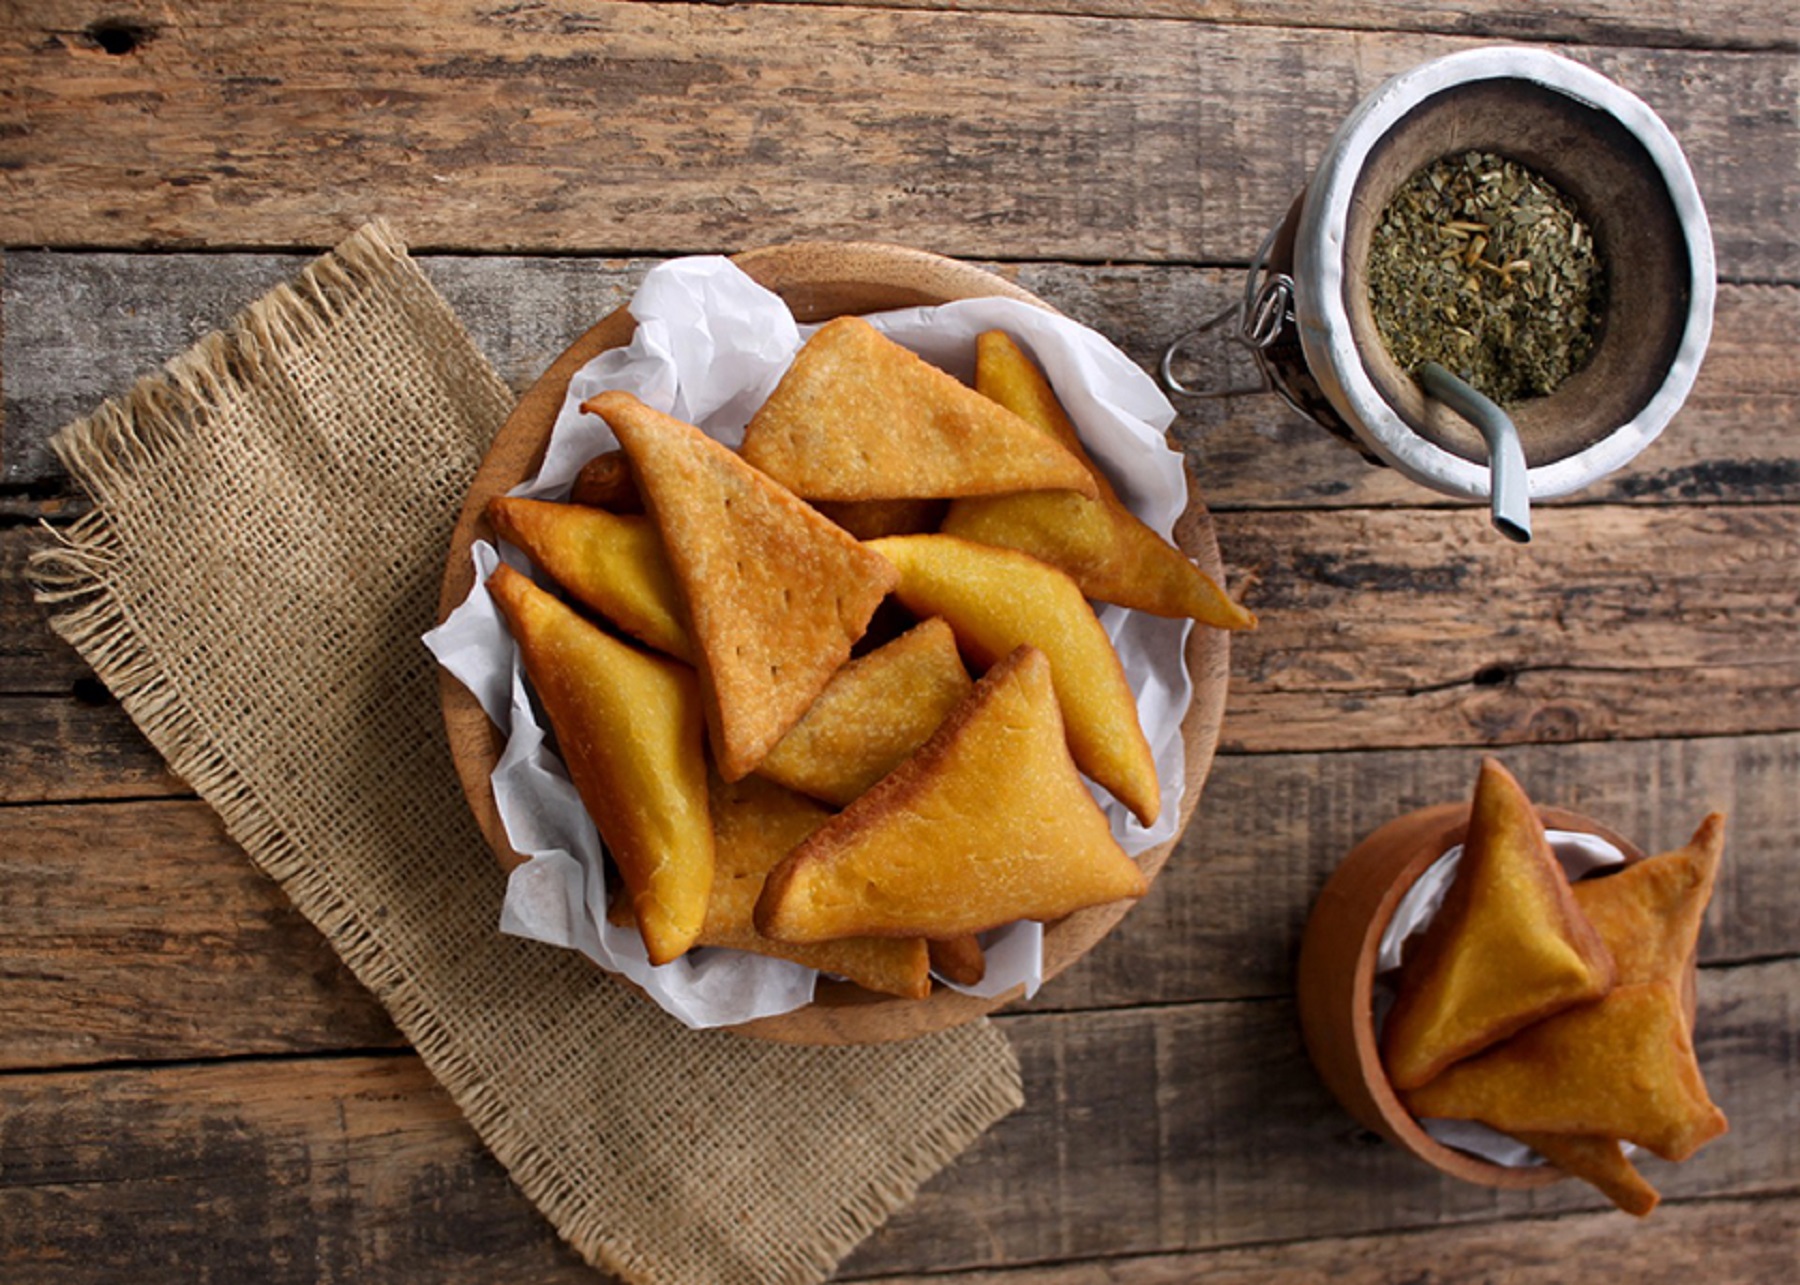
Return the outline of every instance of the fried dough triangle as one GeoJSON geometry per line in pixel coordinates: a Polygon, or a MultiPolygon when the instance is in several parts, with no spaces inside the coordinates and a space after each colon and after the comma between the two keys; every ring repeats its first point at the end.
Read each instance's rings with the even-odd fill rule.
{"type": "MultiPolygon", "coordinates": [[[[908,998],[922,998],[930,993],[930,971],[937,968],[935,946],[920,939],[862,937],[807,944],[781,942],[763,936],[754,926],[753,909],[770,869],[833,814],[817,803],[755,775],[731,784],[713,775],[710,795],[715,842],[716,874],[705,922],[694,945],[733,949],[783,959],[847,979],[867,989],[908,998]]],[[[608,905],[608,919],[622,927],[635,923],[630,904],[621,897],[608,905]]]]}
{"type": "Polygon", "coordinates": [[[607,391],[582,407],[603,417],[621,440],[679,586],[694,640],[714,754],[723,777],[733,781],[747,774],[801,717],[840,666],[898,576],[891,565],[702,431],[654,410],[628,394],[607,391]]]}
{"type": "Polygon", "coordinates": [[[488,503],[486,515],[498,534],[519,548],[570,595],[649,646],[692,664],[695,656],[677,586],[655,527],[644,516],[616,514],[596,508],[513,497],[498,497],[488,503]]]}
{"type": "Polygon", "coordinates": [[[783,958],[850,980],[870,990],[921,999],[930,991],[928,947],[922,938],[854,937],[809,944],[779,942],[765,936],[754,927],[754,910],[770,869],[832,817],[826,808],[771,782],[750,776],[736,783],[719,783],[713,794],[713,819],[720,871],[699,942],[783,958]]]}
{"type": "Polygon", "coordinates": [[[1724,817],[1716,812],[1705,818],[1686,847],[1574,885],[1576,897],[1612,954],[1619,974],[1617,986],[1599,1001],[1566,1009],[1472,1059],[1455,1065],[1406,1099],[1418,1114],[1480,1120],[1523,1140],[1560,1168],[1595,1184],[1621,1208],[1641,1216],[1655,1206],[1658,1196],[1618,1148],[1618,1138],[1636,1142],[1669,1159],[1680,1160],[1728,1127],[1723,1113],[1709,1100],[1692,1044],[1691,1022],[1681,994],[1723,848],[1724,817]]]}
{"type": "Polygon", "coordinates": [[[1023,919],[1054,920],[1084,907],[1142,895],[1148,881],[1118,846],[1068,754],[1046,656],[1023,646],[983,677],[958,709],[918,752],[795,849],[770,875],[757,906],[756,922],[765,935],[792,941],[819,941],[850,935],[952,937],[1023,919]]]}
{"type": "Polygon", "coordinates": [[[1496,760],[1486,759],[1480,771],[1461,862],[1441,908],[1402,967],[1395,1002],[1382,1033],[1382,1051],[1392,1083],[1402,1091],[1424,1085],[1446,1067],[1565,1007],[1598,998],[1613,986],[1614,966],[1603,941],[1580,911],[1534,807],[1516,780],[1496,760]]]}
{"type": "Polygon", "coordinates": [[[1203,570],[1130,511],[1083,449],[1076,430],[1043,373],[1006,333],[992,330],[978,337],[976,388],[1069,450],[1093,476],[1098,495],[1091,499],[1071,491],[1047,491],[954,500],[940,528],[943,533],[1024,551],[1067,572],[1088,597],[1166,617],[1189,617],[1221,629],[1254,629],[1255,616],[1230,598],[1203,570]]]}
{"type": "Polygon", "coordinates": [[[979,985],[986,975],[985,951],[978,935],[970,933],[947,939],[928,941],[928,950],[931,971],[959,986],[970,987],[979,985]]]}
{"type": "Polygon", "coordinates": [[[1134,696],[1117,653],[1083,593],[1065,573],[1024,553],[942,535],[890,537],[868,544],[901,571],[896,598],[918,617],[941,616],[950,624],[962,649],[976,665],[993,665],[1023,643],[1043,651],[1049,657],[1071,751],[1078,768],[1113,794],[1147,826],[1160,813],[1161,797],[1154,756],[1142,729],[1134,696]]]}
{"type": "Polygon", "coordinates": [[[614,449],[597,456],[584,465],[571,485],[569,498],[572,503],[605,509],[616,513],[631,514],[643,512],[643,506],[629,462],[622,450],[614,449]]]}
{"type": "Polygon", "coordinates": [[[1555,1167],[1594,1186],[1620,1209],[1637,1217],[1647,1216],[1660,1202],[1660,1195],[1635,1167],[1617,1138],[1590,1135],[1523,1132],[1512,1136],[1535,1150],[1555,1167]]]}
{"type": "Polygon", "coordinates": [[[651,963],[668,963],[690,947],[702,927],[713,881],[714,849],[709,813],[701,700],[693,671],[677,662],[645,653],[605,633],[524,576],[502,564],[486,583],[521,651],[526,672],[549,717],[564,764],[627,888],[651,963]]]}
{"type": "Polygon", "coordinates": [[[1011,413],[882,334],[860,317],[841,317],[826,323],[804,344],[786,375],[746,427],[743,457],[807,499],[846,501],[986,495],[1051,488],[1074,490],[1091,497],[1097,493],[1093,478],[1075,457],[1011,413]]]}
{"type": "Polygon", "coordinates": [[[809,710],[764,759],[756,771],[790,788],[842,808],[920,747],[969,691],[972,683],[960,657],[951,627],[934,617],[879,648],[846,664],[830,681],[809,710]]]}
{"type": "Polygon", "coordinates": [[[1573,885],[1574,898],[1614,955],[1618,985],[1656,981],[1680,982],[1695,949],[1723,851],[1724,816],[1715,812],[1705,817],[1686,847],[1632,864],[1613,874],[1583,880],[1573,885]]]}
{"type": "Polygon", "coordinates": [[[1728,1128],[1725,1117],[1709,1099],[1698,1066],[1678,989],[1673,983],[1660,981],[1616,987],[1603,1001],[1572,1007],[1533,1025],[1488,1051],[1450,1067],[1423,1087],[1402,1095],[1406,1106],[1418,1117],[1476,1120],[1509,1134],[1545,1132],[1601,1135],[1633,1142],[1668,1160],[1680,1161],[1728,1128]]]}

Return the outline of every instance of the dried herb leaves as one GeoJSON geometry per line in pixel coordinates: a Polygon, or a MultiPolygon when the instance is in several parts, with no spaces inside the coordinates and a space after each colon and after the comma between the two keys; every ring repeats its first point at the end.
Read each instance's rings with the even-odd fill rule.
{"type": "Polygon", "coordinates": [[[1470,151],[1440,159],[1417,173],[1389,202],[1373,235],[1368,270],[1369,297],[1377,328],[1393,359],[1409,373],[1435,360],[1502,405],[1546,394],[1585,364],[1593,351],[1604,307],[1605,275],[1590,231],[1571,201],[1542,177],[1518,163],[1487,153],[1470,151]]]}

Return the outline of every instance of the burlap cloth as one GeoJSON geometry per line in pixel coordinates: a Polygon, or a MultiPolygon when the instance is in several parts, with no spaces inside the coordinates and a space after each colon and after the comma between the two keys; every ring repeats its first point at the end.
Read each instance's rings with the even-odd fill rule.
{"type": "Polygon", "coordinates": [[[469,479],[513,399],[401,245],[378,225],[363,230],[129,393],[58,435],[56,449],[97,507],[34,561],[40,597],[57,605],[53,627],[79,649],[169,763],[221,814],[230,833],[318,927],[383,1004],[490,1148],[563,1237],[593,1264],[637,1282],[815,1281],[1021,1098],[1017,1065],[1002,1037],[984,1022],[894,1047],[798,1048],[688,1030],[572,953],[498,934],[503,883],[458,790],[441,729],[433,662],[418,638],[431,624],[448,535],[469,479]]]}

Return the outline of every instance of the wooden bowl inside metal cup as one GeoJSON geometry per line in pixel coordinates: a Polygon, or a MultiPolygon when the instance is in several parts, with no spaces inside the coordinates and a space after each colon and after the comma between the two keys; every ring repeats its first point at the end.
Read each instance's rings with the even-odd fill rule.
{"type": "MultiPolygon", "coordinates": [[[[746,251],[733,259],[748,275],[783,298],[801,323],[973,297],[1001,296],[1048,308],[1037,297],[992,273],[926,252],[872,243],[803,243],[746,251]]],[[[494,537],[483,513],[488,502],[536,473],[570,377],[594,356],[630,341],[636,322],[622,307],[578,338],[529,389],[500,430],[476,475],[451,540],[440,597],[439,620],[463,601],[473,584],[472,543],[494,537]]],[[[779,1041],[828,1044],[885,1042],[913,1037],[968,1022],[1017,997],[1017,993],[981,1000],[937,985],[928,999],[910,1000],[872,994],[848,983],[822,978],[813,1003],[798,1011],[742,1024],[737,1031],[779,1041]]],[[[1175,837],[1136,858],[1153,882],[1192,815],[1213,758],[1225,700],[1229,654],[1228,634],[1205,626],[1192,629],[1185,660],[1194,684],[1194,698],[1183,722],[1185,781],[1175,837]]],[[[489,781],[504,742],[471,694],[448,673],[440,672],[440,690],[451,755],[475,817],[504,870],[525,860],[508,844],[489,781]]],[[[1084,910],[1046,928],[1043,973],[1051,978],[1087,953],[1129,910],[1131,902],[1084,910]]],[[[1189,503],[1176,528],[1176,543],[1215,579],[1222,579],[1221,562],[1210,519],[1190,478],[1189,503]]]]}
{"type": "MultiPolygon", "coordinates": [[[[1533,1188],[1557,1182],[1566,1175],[1552,1166],[1507,1167],[1437,1142],[1404,1107],[1388,1079],[1380,1055],[1374,1019],[1374,994],[1379,943],[1407,891],[1444,852],[1463,841],[1471,812],[1468,802],[1432,806],[1394,819],[1373,832],[1349,853],[1320,893],[1303,934],[1297,980],[1299,1014],[1309,1054],[1326,1086],[1355,1119],[1436,1169],[1465,1181],[1497,1188],[1533,1188]]],[[[1537,809],[1547,829],[1592,833],[1616,846],[1629,864],[1643,859],[1643,852],[1614,830],[1590,818],[1554,807],[1537,809]]],[[[1691,969],[1687,999],[1692,1017],[1691,969]]]]}

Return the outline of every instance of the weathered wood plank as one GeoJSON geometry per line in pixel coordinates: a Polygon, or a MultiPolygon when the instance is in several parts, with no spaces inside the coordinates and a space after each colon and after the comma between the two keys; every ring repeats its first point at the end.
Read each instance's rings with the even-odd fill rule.
{"type": "Polygon", "coordinates": [[[1023,1269],[877,1278],[885,1285],[1086,1285],[1102,1273],[1107,1285],[1187,1285],[1204,1279],[1209,1285],[1389,1285],[1401,1281],[1448,1285],[1564,1285],[1568,1282],[1629,1279],[1647,1285],[1691,1285],[1693,1281],[1744,1283],[1789,1280],[1800,1272],[1800,1202],[1789,1197],[1665,1204],[1643,1223],[1616,1213],[1566,1215],[1479,1226],[1274,1244],[1243,1249],[1111,1259],[1023,1269]]]}
{"type": "Polygon", "coordinates": [[[82,688],[85,697],[0,697],[0,724],[7,732],[0,740],[0,803],[45,802],[183,795],[191,793],[186,784],[170,772],[131,720],[96,681],[82,688]]]}
{"type": "MultiPolygon", "coordinates": [[[[1024,1068],[1027,1102],[847,1262],[846,1275],[994,1266],[1342,1235],[1407,1226],[1440,1226],[1604,1206],[1590,1189],[1570,1182],[1532,1193],[1505,1193],[1455,1183],[1357,1128],[1328,1097],[1307,1065],[1292,1008],[1286,1002],[1254,1002],[1048,1017],[1027,1015],[1001,1019],[1024,1068]]],[[[1645,1174],[1670,1197],[1795,1192],[1800,1153],[1800,1051],[1790,987],[1800,982],[1800,961],[1704,972],[1696,1043],[1712,1094],[1739,1127],[1682,1166],[1646,1161],[1645,1174]]]]}
{"type": "MultiPolygon", "coordinates": [[[[1475,510],[1365,510],[1220,513],[1218,523],[1228,566],[1262,625],[1234,643],[1233,676],[1222,745],[1257,753],[1774,733],[1800,728],[1800,603],[1791,574],[1800,561],[1800,505],[1688,507],[1567,507],[1538,513],[1538,541],[1524,549],[1499,539],[1475,510]]],[[[51,633],[22,580],[26,551],[44,538],[29,528],[0,530],[0,691],[50,695],[87,682],[79,658],[51,633]]],[[[51,765],[62,755],[68,775],[50,794],[24,775],[8,786],[12,798],[103,796],[111,789],[84,766],[91,756],[105,769],[130,767],[140,781],[155,776],[129,733],[42,704],[14,715],[15,759],[51,765]],[[104,742],[82,743],[71,729],[93,728],[104,742]]]]}
{"type": "MultiPolygon", "coordinates": [[[[347,1048],[394,1042],[377,1005],[222,832],[212,812],[197,800],[0,809],[0,851],[18,854],[0,866],[0,912],[11,925],[0,952],[0,1069],[347,1048]]],[[[1408,808],[1467,796],[1477,756],[1464,750],[1220,757],[1196,823],[1149,898],[1086,960],[1041,992],[1032,1009],[1064,1011],[1290,994],[1294,953],[1311,902],[1343,854],[1373,827],[1408,808]]],[[[1504,756],[1535,796],[1603,818],[1653,851],[1676,846],[1709,808],[1729,813],[1728,853],[1703,940],[1703,957],[1714,965],[1793,954],[1800,885],[1791,877],[1793,836],[1800,828],[1800,735],[1613,745],[1519,747],[1504,756]]]]}
{"type": "MultiPolygon", "coordinates": [[[[778,5],[721,8],[586,1],[553,9],[435,0],[377,14],[358,3],[189,5],[178,22],[150,19],[129,48],[114,56],[88,30],[88,11],[42,0],[21,4],[0,45],[0,105],[14,123],[0,142],[0,245],[123,247],[328,245],[373,213],[389,215],[415,244],[448,249],[714,250],[812,236],[888,239],[965,256],[1243,262],[1298,190],[1332,130],[1385,76],[1472,42],[1443,36],[1216,26],[1196,22],[778,5]]],[[[1682,138],[1713,214],[1722,275],[1765,282],[1800,280],[1800,194],[1771,180],[1800,164],[1800,135],[1791,112],[1800,72],[1786,55],[1588,46],[1574,52],[1644,97],[1682,138]]]]}
{"type": "Polygon", "coordinates": [[[215,813],[196,800],[158,803],[0,808],[0,923],[0,1063],[7,1067],[202,1057],[343,1047],[397,1046],[402,1042],[380,1006],[350,975],[328,943],[225,835],[215,813]]]}
{"type": "MultiPolygon", "coordinates": [[[[130,1266],[136,1281],[223,1279],[391,1281],[476,1278],[470,1268],[530,1281],[565,1279],[568,1259],[411,1058],[345,1058],[0,1076],[0,1261],[37,1282],[89,1280],[95,1266],[130,1266]]],[[[1454,1185],[1356,1129],[1327,1098],[1306,1065],[1289,1003],[1260,1002],[1004,1019],[1024,1068],[1027,1101],[847,1262],[845,1278],[1063,1262],[1385,1231],[1397,1223],[1492,1224],[1497,1219],[1603,1208],[1600,1198],[1572,1182],[1523,1196],[1454,1185]]],[[[1800,1150],[1794,1010],[1784,997],[1800,982],[1800,961],[1705,973],[1701,989],[1700,1052],[1715,1095],[1741,1126],[1682,1166],[1646,1165],[1672,1199],[1794,1194],[1800,1150]]],[[[1494,1246],[1533,1244],[1537,1222],[1485,1227],[1494,1246]]]]}
{"type": "Polygon", "coordinates": [[[1218,526],[1227,564],[1254,578],[1244,600],[1260,614],[1260,629],[1233,642],[1233,680],[1221,745],[1263,751],[1437,744],[1483,745],[1788,731],[1800,726],[1800,601],[1792,571],[1800,562],[1800,508],[1785,506],[1544,509],[1536,517],[1537,540],[1527,546],[1509,544],[1488,528],[1482,513],[1366,510],[1220,514],[1218,526]]]}
{"type": "MultiPolygon", "coordinates": [[[[1041,992],[1031,1008],[1063,1010],[1290,994],[1301,932],[1318,891],[1350,847],[1382,823],[1416,807],[1469,797],[1479,756],[1474,750],[1249,756],[1224,755],[1216,760],[1195,821],[1150,894],[1088,957],[1041,992]]],[[[1703,956],[1711,963],[1728,963],[1788,954],[1800,947],[1792,926],[1800,912],[1792,884],[1794,835],[1800,832],[1800,735],[1577,745],[1518,746],[1501,755],[1534,798],[1602,819],[1653,853],[1677,847],[1709,810],[1728,815],[1727,855],[1704,931],[1703,956]]]]}
{"type": "MultiPolygon", "coordinates": [[[[294,256],[12,253],[0,289],[0,367],[6,374],[0,432],[0,486],[66,487],[48,445],[49,437],[231,317],[300,264],[294,256]]],[[[1800,501],[1800,450],[1788,428],[1800,411],[1789,368],[1800,333],[1800,288],[1723,286],[1712,345],[1691,399],[1661,439],[1631,465],[1576,497],[1576,502],[1657,500],[1751,502],[1800,501]]],[[[1214,507],[1357,506],[1445,502],[1387,470],[1372,467],[1270,395],[1187,405],[1175,430],[1214,507]]],[[[419,259],[497,370],[516,388],[525,387],[572,338],[624,300],[653,261],[432,255],[419,259]]],[[[1235,301],[1242,279],[1230,272],[1181,267],[1033,264],[988,264],[1106,336],[1152,371],[1171,339],[1235,301]]]]}
{"type": "Polygon", "coordinates": [[[32,525],[0,526],[0,693],[68,693],[91,672],[78,653],[49,630],[46,610],[35,602],[25,571],[32,550],[42,546],[48,539],[40,527],[32,525]]]}
{"type": "MultiPolygon", "coordinates": [[[[1034,0],[959,0],[957,7],[971,10],[1022,11],[1113,18],[1164,18],[1243,25],[1384,31],[1409,31],[1583,44],[1649,45],[1679,47],[1794,49],[1796,40],[1790,14],[1777,3],[1763,2],[1732,9],[1684,0],[1635,3],[1630,0],[1600,0],[1552,9],[1502,0],[1466,0],[1453,9],[1431,0],[1387,0],[1380,2],[1313,0],[1034,0]]],[[[943,0],[864,0],[873,7],[932,9],[942,7],[943,0]]],[[[775,0],[796,3],[832,3],[836,0],[775,0]]]]}
{"type": "Polygon", "coordinates": [[[0,1184],[0,1261],[13,1278],[55,1285],[119,1275],[144,1283],[212,1279],[334,1283],[423,1280],[476,1283],[504,1277],[533,1285],[598,1279],[557,1237],[478,1141],[455,1107],[415,1058],[406,1057],[287,1063],[269,1062],[0,1080],[0,1135],[9,1156],[0,1184]]]}
{"type": "MultiPolygon", "coordinates": [[[[0,282],[0,370],[6,371],[4,419],[0,419],[0,484],[45,487],[63,476],[48,443],[52,434],[154,371],[303,266],[310,256],[243,254],[195,255],[68,254],[26,252],[10,254],[7,274],[0,282]]],[[[522,391],[583,330],[626,301],[652,260],[429,256],[421,264],[504,380],[522,391]]]]}

